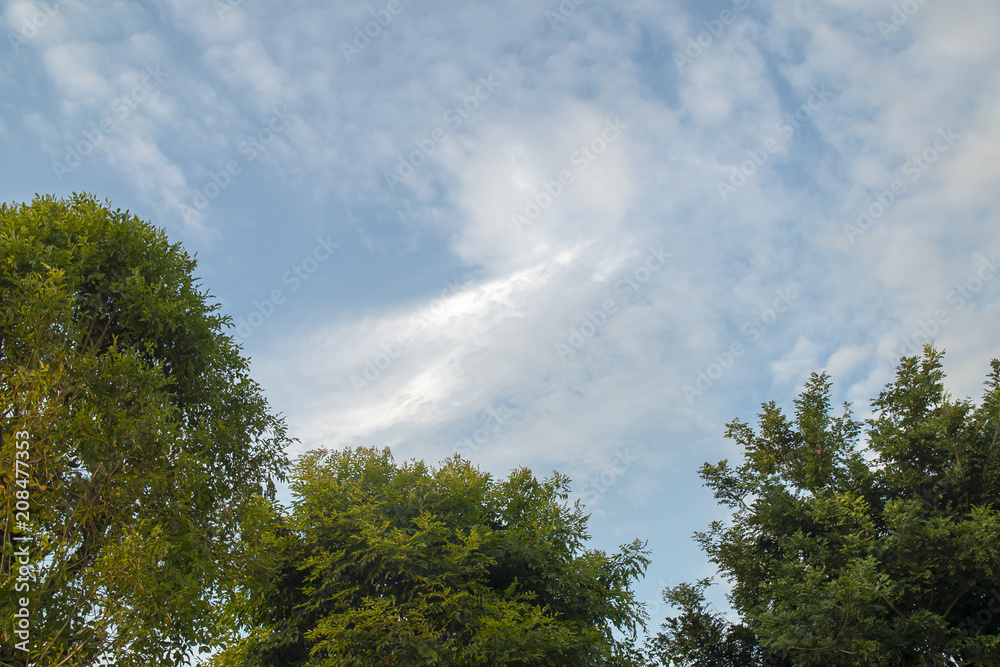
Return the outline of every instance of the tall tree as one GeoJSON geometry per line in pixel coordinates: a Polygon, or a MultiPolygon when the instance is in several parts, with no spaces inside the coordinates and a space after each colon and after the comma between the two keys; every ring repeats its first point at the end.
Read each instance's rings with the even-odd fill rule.
{"type": "Polygon", "coordinates": [[[297,462],[292,473],[293,506],[287,515],[275,507],[269,520],[262,515],[257,544],[261,577],[250,587],[244,605],[256,610],[256,625],[212,663],[218,667],[422,665],[475,666],[632,665],[630,642],[615,638],[616,629],[633,638],[644,616],[630,583],[643,574],[649,561],[638,540],[613,554],[586,548],[586,518],[580,506],[565,503],[569,480],[557,474],[541,482],[522,468],[500,482],[455,455],[435,470],[418,461],[397,465],[387,450],[312,451],[297,462]]]}
{"type": "MultiPolygon", "coordinates": [[[[921,357],[902,358],[895,379],[872,402],[875,414],[863,424],[852,419],[848,405],[840,417],[830,415],[830,383],[826,374],[813,374],[795,404],[795,417],[790,421],[772,401],[763,406],[757,430],[735,419],[725,434],[743,447],[746,460],[736,468],[726,461],[702,467],[701,475],[718,499],[733,511],[731,523],[715,522],[696,538],[732,585],[730,601],[761,645],[792,665],[1000,665],[1000,362],[993,360],[981,405],[950,398],[943,386],[942,354],[928,346],[921,357]]],[[[687,665],[678,651],[697,639],[697,633],[675,634],[679,621],[693,618],[687,609],[660,637],[660,644],[678,650],[666,657],[687,665]]]]}
{"type": "Polygon", "coordinates": [[[706,601],[705,592],[712,580],[708,577],[693,584],[684,583],[665,589],[663,593],[664,601],[682,612],[677,616],[667,618],[660,632],[647,643],[646,652],[650,665],[681,665],[693,667],[779,667],[789,663],[762,646],[759,639],[750,628],[743,624],[731,624],[723,614],[716,610],[706,601]]]}
{"type": "Polygon", "coordinates": [[[183,664],[193,647],[212,645],[224,618],[219,604],[238,576],[240,525],[262,495],[271,494],[287,467],[283,421],[269,412],[259,386],[248,376],[248,364],[227,332],[228,322],[192,276],[197,262],[160,230],[122,210],[113,210],[85,194],[65,200],[37,196],[33,203],[0,207],[0,405],[2,502],[5,509],[0,570],[3,586],[0,660],[3,664],[94,665],[105,659],[120,666],[183,664]]]}

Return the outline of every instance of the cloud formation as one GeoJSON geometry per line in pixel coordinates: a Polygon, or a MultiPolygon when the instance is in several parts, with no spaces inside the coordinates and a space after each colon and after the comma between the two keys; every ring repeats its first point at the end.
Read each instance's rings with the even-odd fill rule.
{"type": "Polygon", "coordinates": [[[0,63],[0,141],[4,146],[3,200],[26,200],[34,193],[91,190],[162,225],[199,254],[204,280],[232,316],[245,318],[278,289],[285,297],[244,342],[258,377],[305,447],[390,444],[398,454],[438,460],[459,450],[499,474],[519,465],[570,472],[594,512],[595,537],[608,545],[641,534],[657,549],[649,581],[701,577],[708,568],[686,537],[717,513],[694,473],[700,462],[738,455],[721,437],[725,420],[750,417],[765,399],[788,405],[813,369],[833,374],[836,400],[853,401],[859,414],[892,374],[894,359],[932,338],[948,351],[945,366],[956,394],[978,396],[987,360],[998,355],[997,198],[1000,96],[1000,6],[987,0],[874,4],[859,1],[737,0],[706,5],[692,2],[417,3],[412,0],[348,4],[173,0],[150,3],[15,0],[2,11],[8,54],[0,63]],[[320,237],[339,248],[292,291],[281,277],[313,253],[320,237]],[[682,520],[663,511],[689,496],[702,503],[682,520]]]}

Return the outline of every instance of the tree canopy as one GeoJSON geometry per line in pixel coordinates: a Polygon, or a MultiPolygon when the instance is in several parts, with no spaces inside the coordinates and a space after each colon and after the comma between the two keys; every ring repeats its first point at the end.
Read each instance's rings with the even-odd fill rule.
{"type": "Polygon", "coordinates": [[[0,565],[3,586],[0,660],[5,664],[89,665],[106,656],[118,665],[182,664],[193,647],[214,644],[223,615],[221,604],[240,569],[240,526],[260,495],[271,493],[287,467],[284,421],[270,413],[259,386],[248,376],[248,364],[227,332],[228,322],[193,276],[196,261],[154,226],[83,194],[64,200],[38,196],[31,204],[0,206],[0,428],[3,434],[2,501],[6,509],[0,565]],[[11,622],[23,599],[30,600],[30,653],[16,652],[11,622]],[[27,544],[30,576],[27,592],[15,592],[15,580],[26,557],[14,558],[27,544]],[[15,526],[17,502],[29,505],[15,526]]]}
{"type": "Polygon", "coordinates": [[[388,449],[312,450],[292,466],[290,507],[275,501],[275,484],[286,479],[288,438],[282,418],[272,414],[222,316],[194,277],[195,260],[157,228],[86,194],[0,207],[0,499],[6,510],[0,544],[0,665],[182,665],[199,649],[222,649],[208,661],[214,667],[686,665],[740,667],[803,665],[1000,665],[1000,361],[993,360],[981,403],[954,399],[945,391],[941,353],[931,347],[899,362],[895,378],[872,402],[872,417],[857,422],[848,406],[834,416],[829,376],[813,373],[788,416],[772,401],[763,405],[756,428],[737,419],[727,424],[726,435],[744,450],[741,463],[706,463],[699,473],[732,518],[715,522],[695,537],[732,588],[728,598],[740,621],[733,623],[706,602],[707,579],[666,589],[664,599],[680,610],[641,651],[633,646],[647,616],[631,588],[651,562],[639,539],[610,553],[588,547],[587,516],[579,503],[568,504],[569,479],[557,473],[540,480],[523,467],[499,480],[456,455],[433,468],[420,461],[396,463],[388,449]]]}
{"type": "Polygon", "coordinates": [[[702,595],[706,582],[667,589],[666,598],[682,608],[681,616],[670,619],[654,643],[662,659],[690,665],[839,665],[1000,664],[1000,362],[994,359],[981,404],[950,398],[943,385],[942,354],[928,345],[921,356],[902,358],[894,380],[872,402],[874,414],[862,424],[853,419],[848,405],[840,416],[831,415],[829,377],[814,373],[796,402],[792,420],[772,402],[763,405],[757,430],[737,419],[728,424],[726,435],[744,448],[745,462],[735,467],[726,460],[702,467],[701,477],[733,514],[730,523],[715,522],[696,539],[732,585],[730,600],[743,622],[727,629],[719,616],[708,612],[702,595]],[[766,648],[718,663],[707,658],[711,644],[731,635],[766,648]]]}
{"type": "Polygon", "coordinates": [[[218,667],[422,665],[571,666],[629,664],[630,643],[615,637],[616,630],[633,639],[643,620],[642,606],[635,601],[630,583],[643,574],[649,559],[638,540],[613,554],[585,548],[587,518],[579,505],[566,504],[568,479],[558,474],[539,482],[527,469],[515,470],[506,480],[496,480],[457,455],[434,469],[421,462],[395,464],[388,450],[364,449],[310,452],[295,464],[290,480],[295,499],[288,513],[274,506],[269,517],[261,514],[256,551],[261,574],[248,585],[246,604],[257,611],[252,629],[212,663],[218,667]]]}

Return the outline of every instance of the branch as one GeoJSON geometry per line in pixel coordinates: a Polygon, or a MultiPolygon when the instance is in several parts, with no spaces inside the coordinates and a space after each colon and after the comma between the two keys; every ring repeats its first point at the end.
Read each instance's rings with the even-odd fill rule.
{"type": "Polygon", "coordinates": [[[905,620],[907,617],[903,613],[899,611],[893,603],[889,600],[887,596],[883,595],[882,597],[893,611],[901,618],[905,620]]]}
{"type": "Polygon", "coordinates": [[[956,597],[948,606],[944,614],[943,613],[942,619],[946,619],[957,602],[966,594],[973,589],[973,584],[969,583],[963,591],[959,593],[956,597]]]}

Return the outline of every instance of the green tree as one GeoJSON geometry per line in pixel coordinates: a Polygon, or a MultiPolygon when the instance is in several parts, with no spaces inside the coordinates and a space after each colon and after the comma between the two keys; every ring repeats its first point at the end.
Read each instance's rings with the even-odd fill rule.
{"type": "MultiPolygon", "coordinates": [[[[763,406],[757,431],[735,419],[725,434],[743,447],[746,460],[736,468],[726,461],[702,467],[701,475],[718,499],[733,511],[731,523],[714,522],[707,532],[696,534],[699,542],[732,585],[730,601],[761,645],[795,665],[1000,665],[1000,362],[994,359],[981,405],[951,398],[943,388],[942,354],[927,346],[921,357],[902,358],[894,380],[872,402],[875,414],[863,424],[852,419],[848,405],[840,417],[830,415],[828,376],[813,374],[795,404],[795,418],[790,421],[772,401],[763,406]]],[[[659,638],[674,649],[686,645],[668,632],[659,638]]],[[[677,630],[679,621],[692,618],[688,610],[667,629],[677,630]]],[[[680,639],[697,641],[698,633],[690,631],[680,639]]]]}
{"type": "Polygon", "coordinates": [[[226,620],[221,602],[241,579],[240,527],[287,469],[285,428],[282,420],[270,413],[258,385],[248,377],[248,363],[226,331],[229,324],[192,276],[196,261],[161,231],[124,211],[111,209],[85,194],[65,200],[37,196],[32,203],[0,207],[0,427],[4,439],[0,471],[5,515],[0,556],[2,664],[95,665],[105,659],[120,666],[184,664],[192,647],[211,646],[226,620]],[[13,632],[12,620],[28,600],[30,637],[27,641],[13,632]],[[33,577],[26,579],[19,569],[26,559],[33,577]],[[27,503],[26,516],[16,514],[17,502],[27,503]],[[14,462],[27,451],[27,466],[14,462]]]}
{"type": "Polygon", "coordinates": [[[663,593],[664,602],[682,611],[679,616],[667,618],[660,632],[647,643],[646,650],[650,664],[683,665],[694,667],[760,667],[785,664],[782,660],[763,647],[752,630],[743,624],[731,624],[719,611],[713,611],[704,594],[710,583],[710,579],[704,579],[692,584],[684,583],[665,589],[663,593]]]}
{"type": "Polygon", "coordinates": [[[584,547],[587,519],[578,503],[571,508],[566,502],[569,479],[557,474],[540,482],[523,468],[499,482],[456,455],[434,469],[419,461],[396,465],[388,450],[311,451],[296,463],[291,476],[294,501],[287,515],[274,506],[270,519],[262,515],[256,546],[261,571],[241,604],[256,610],[256,625],[212,663],[218,667],[425,665],[472,666],[631,665],[631,643],[615,638],[616,629],[633,639],[645,616],[631,589],[631,582],[642,575],[649,561],[638,540],[611,555],[584,547]]]}

